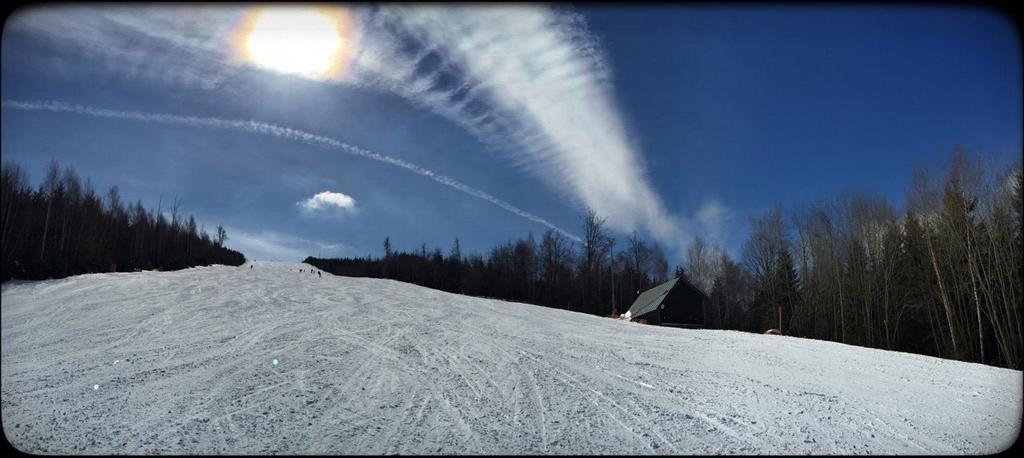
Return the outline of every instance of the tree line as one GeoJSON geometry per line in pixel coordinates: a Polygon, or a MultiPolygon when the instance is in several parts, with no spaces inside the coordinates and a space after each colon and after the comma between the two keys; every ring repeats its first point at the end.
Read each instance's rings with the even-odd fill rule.
{"type": "Polygon", "coordinates": [[[446,255],[439,249],[396,252],[389,237],[384,240],[384,256],[337,259],[306,258],[305,262],[338,275],[395,279],[456,293],[524,302],[599,315],[625,312],[639,293],[674,276],[685,277],[709,296],[705,326],[755,332],[781,327],[784,334],[1016,368],[1022,368],[1022,283],[1021,166],[986,171],[982,163],[957,150],[944,172],[919,172],[908,191],[906,208],[898,210],[885,200],[851,192],[786,214],[779,206],[751,219],[751,233],[736,261],[719,245],[710,245],[698,236],[688,248],[683,262],[671,272],[659,244],[645,241],[635,232],[619,241],[605,228],[605,220],[588,209],[581,224],[583,239],[577,243],[550,229],[537,242],[532,234],[493,248],[485,255],[463,255],[457,238],[446,255]]]}
{"type": "Polygon", "coordinates": [[[983,163],[958,150],[942,173],[918,172],[907,192],[907,206],[900,212],[883,199],[851,193],[784,215],[778,207],[752,220],[752,234],[744,249],[744,263],[754,282],[754,295],[750,304],[753,318],[765,324],[778,322],[774,305],[783,307],[783,326],[789,334],[1021,369],[1022,365],[1022,235],[1021,165],[986,171],[983,163]]]}
{"type": "Polygon", "coordinates": [[[655,243],[648,244],[635,232],[626,239],[623,251],[613,252],[616,240],[605,226],[605,220],[589,209],[583,221],[584,239],[578,243],[553,230],[545,231],[538,240],[532,235],[494,247],[486,256],[479,254],[463,255],[457,237],[446,255],[438,248],[428,251],[424,244],[415,252],[394,251],[390,237],[384,240],[384,256],[336,259],[307,258],[305,262],[331,273],[348,276],[385,278],[408,282],[456,293],[524,302],[586,313],[602,315],[625,311],[639,292],[666,280],[669,274],[668,264],[660,247],[655,243]]]}
{"type": "Polygon", "coordinates": [[[180,202],[176,198],[170,207],[170,218],[165,216],[161,202],[156,210],[146,210],[140,200],[133,204],[123,203],[117,186],[112,186],[103,198],[97,194],[87,178],[84,183],[71,165],[63,168],[55,161],[50,161],[38,189],[31,189],[25,169],[14,162],[4,161],[0,175],[0,251],[2,255],[2,280],[59,278],[84,273],[159,269],[172,270],[211,264],[241,265],[246,262],[242,253],[223,247],[228,235],[221,225],[212,238],[203,228],[198,228],[192,215],[186,218],[180,213],[180,202]]]}

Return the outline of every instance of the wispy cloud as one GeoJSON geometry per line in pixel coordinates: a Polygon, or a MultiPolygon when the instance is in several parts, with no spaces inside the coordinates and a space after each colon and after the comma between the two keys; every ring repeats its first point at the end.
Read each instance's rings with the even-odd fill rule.
{"type": "MultiPolygon", "coordinates": [[[[641,152],[630,142],[625,122],[614,102],[611,71],[600,45],[580,15],[567,10],[532,5],[455,7],[418,5],[347,9],[352,22],[349,42],[356,44],[345,72],[332,78],[334,83],[356,85],[394,93],[463,127],[522,171],[537,176],[553,190],[579,206],[587,205],[607,218],[610,228],[621,231],[644,230],[661,242],[681,249],[690,242],[696,228],[692,219],[669,213],[649,180],[641,152]]],[[[77,8],[73,15],[63,8],[41,8],[38,14],[18,17],[10,25],[71,42],[78,39],[87,51],[103,58],[104,65],[129,77],[157,79],[171,83],[217,87],[247,63],[226,50],[247,8],[221,7],[182,8],[164,6],[147,8],[77,8]]],[[[338,148],[400,166],[495,204],[522,217],[553,227],[549,223],[468,186],[405,162],[352,147],[334,145],[336,141],[290,130],[274,134],[338,148]]],[[[253,132],[257,128],[248,125],[229,127],[253,132]]]]}
{"type": "Polygon", "coordinates": [[[340,244],[334,244],[272,231],[249,232],[231,227],[227,227],[228,239],[225,246],[243,253],[251,260],[300,261],[306,257],[319,255],[323,257],[352,255],[350,247],[340,244]]]}
{"type": "Polygon", "coordinates": [[[348,144],[330,137],[322,136],[286,127],[253,121],[232,120],[209,117],[195,117],[158,113],[123,111],[69,104],[55,101],[29,102],[5,100],[1,106],[25,110],[30,110],[72,113],[100,117],[121,119],[145,122],[181,125],[229,130],[276,137],[340,151],[352,155],[370,159],[400,167],[467,194],[489,202],[519,216],[546,226],[559,232],[574,240],[580,240],[578,236],[566,231],[538,216],[534,215],[483,191],[464,184],[456,180],[403,160],[348,144]]]}
{"type": "Polygon", "coordinates": [[[16,12],[5,25],[11,32],[28,32],[60,43],[62,49],[75,51],[91,61],[89,68],[79,68],[79,72],[99,71],[122,78],[152,81],[182,87],[209,89],[223,88],[224,81],[246,64],[238,59],[229,43],[232,31],[246,10],[239,8],[207,7],[179,7],[163,5],[137,6],[95,4],[91,5],[47,5],[27,7],[16,12]]]}
{"type": "Polygon", "coordinates": [[[355,200],[350,196],[343,193],[330,191],[322,191],[309,198],[296,203],[299,207],[308,212],[314,212],[323,210],[338,209],[345,211],[351,211],[355,210],[355,200]]]}
{"type": "Polygon", "coordinates": [[[608,218],[609,226],[622,232],[643,227],[658,239],[677,246],[681,243],[680,222],[668,213],[647,179],[642,159],[631,143],[612,99],[610,74],[600,49],[579,15],[534,6],[457,8],[420,6],[416,7],[386,7],[364,18],[364,28],[375,32],[363,35],[361,52],[352,64],[353,80],[391,90],[459,124],[502,153],[523,170],[536,175],[572,201],[589,206],[608,218]]]}
{"type": "Polygon", "coordinates": [[[728,227],[727,226],[731,219],[731,212],[726,206],[716,199],[712,199],[705,202],[698,210],[696,214],[696,219],[700,233],[707,240],[713,243],[723,244],[728,227]]]}

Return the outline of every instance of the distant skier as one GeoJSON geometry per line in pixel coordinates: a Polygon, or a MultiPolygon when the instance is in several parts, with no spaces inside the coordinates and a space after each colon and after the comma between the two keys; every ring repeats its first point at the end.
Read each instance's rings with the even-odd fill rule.
{"type": "Polygon", "coordinates": [[[322,278],[321,272],[319,271],[317,271],[318,278],[322,278]]]}
{"type": "Polygon", "coordinates": [[[251,271],[253,269],[253,265],[251,263],[250,268],[251,271]]]}

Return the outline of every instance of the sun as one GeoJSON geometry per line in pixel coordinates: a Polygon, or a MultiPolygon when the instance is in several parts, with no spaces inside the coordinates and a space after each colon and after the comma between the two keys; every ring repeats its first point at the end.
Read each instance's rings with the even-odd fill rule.
{"type": "Polygon", "coordinates": [[[306,7],[268,7],[256,11],[248,22],[244,34],[244,52],[246,59],[261,67],[284,73],[291,73],[313,78],[328,78],[337,67],[345,45],[344,34],[338,16],[322,9],[306,7]]]}

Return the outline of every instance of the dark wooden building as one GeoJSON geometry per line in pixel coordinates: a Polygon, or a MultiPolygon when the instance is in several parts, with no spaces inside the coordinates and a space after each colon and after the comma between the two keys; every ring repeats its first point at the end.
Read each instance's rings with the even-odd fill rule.
{"type": "Polygon", "coordinates": [[[648,324],[693,328],[711,327],[710,315],[706,317],[709,302],[706,294],[684,278],[674,278],[640,294],[627,312],[628,316],[632,319],[640,318],[646,320],[648,324]]]}

